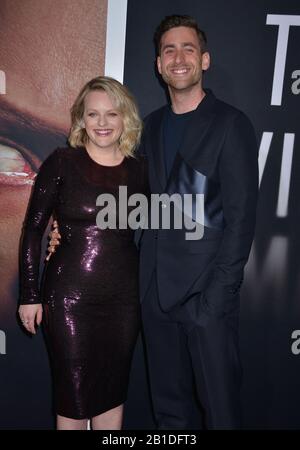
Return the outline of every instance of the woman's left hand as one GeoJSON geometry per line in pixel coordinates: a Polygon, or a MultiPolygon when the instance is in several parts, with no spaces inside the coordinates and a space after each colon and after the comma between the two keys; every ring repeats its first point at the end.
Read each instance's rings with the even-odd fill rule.
{"type": "Polygon", "coordinates": [[[25,305],[21,305],[19,308],[19,312],[20,318],[24,327],[26,328],[26,330],[33,334],[36,334],[35,325],[35,321],[38,326],[39,326],[42,320],[42,316],[43,312],[42,304],[40,303],[41,304],[25,305]]]}

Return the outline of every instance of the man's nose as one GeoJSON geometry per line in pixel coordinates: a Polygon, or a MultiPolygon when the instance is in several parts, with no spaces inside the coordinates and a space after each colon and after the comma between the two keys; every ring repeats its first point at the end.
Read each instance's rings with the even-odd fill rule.
{"type": "Polygon", "coordinates": [[[176,64],[179,64],[183,62],[184,60],[184,54],[182,50],[180,49],[176,51],[175,56],[175,60],[176,64]]]}

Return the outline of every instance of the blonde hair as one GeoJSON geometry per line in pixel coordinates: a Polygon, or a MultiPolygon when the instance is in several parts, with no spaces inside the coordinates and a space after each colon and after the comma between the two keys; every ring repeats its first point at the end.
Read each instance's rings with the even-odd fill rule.
{"type": "Polygon", "coordinates": [[[99,76],[91,80],[83,86],[71,109],[71,127],[68,140],[71,146],[75,148],[86,145],[89,139],[85,129],[82,127],[84,110],[84,102],[88,92],[101,90],[105,91],[114,103],[117,110],[122,114],[124,129],[120,138],[119,147],[122,154],[126,157],[134,156],[134,152],[140,142],[142,127],[142,122],[139,116],[137,105],[132,95],[126,87],[113,78],[103,76],[99,76]]]}

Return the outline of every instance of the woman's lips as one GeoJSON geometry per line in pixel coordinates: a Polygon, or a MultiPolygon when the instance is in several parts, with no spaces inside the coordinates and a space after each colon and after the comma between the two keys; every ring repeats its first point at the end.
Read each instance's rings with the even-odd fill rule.
{"type": "Polygon", "coordinates": [[[105,137],[111,134],[112,132],[112,130],[110,129],[101,130],[97,129],[98,130],[94,130],[94,131],[96,135],[101,137],[105,137]]]}
{"type": "Polygon", "coordinates": [[[33,184],[34,179],[36,174],[31,167],[23,157],[19,151],[6,145],[0,144],[0,183],[8,185],[16,185],[33,184]]]}

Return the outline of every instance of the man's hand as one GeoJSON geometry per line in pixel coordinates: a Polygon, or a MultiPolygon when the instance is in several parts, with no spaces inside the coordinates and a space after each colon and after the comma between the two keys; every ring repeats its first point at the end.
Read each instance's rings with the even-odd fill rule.
{"type": "Polygon", "coordinates": [[[49,242],[48,249],[47,249],[49,253],[46,258],[46,261],[49,261],[50,258],[53,252],[54,253],[56,251],[56,247],[60,245],[61,234],[60,236],[59,231],[59,230],[57,221],[54,221],[52,225],[52,230],[49,234],[50,241],[49,242]]]}
{"type": "Polygon", "coordinates": [[[35,327],[35,323],[39,326],[42,320],[42,316],[43,312],[42,304],[35,304],[31,305],[21,305],[19,308],[19,315],[23,325],[29,333],[36,334],[35,327]]]}

